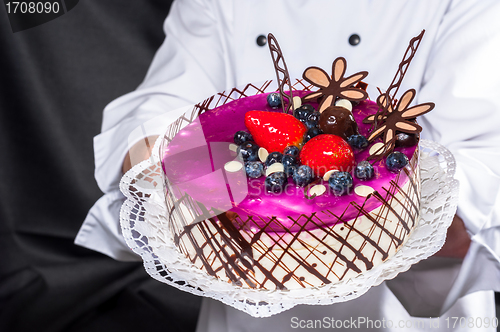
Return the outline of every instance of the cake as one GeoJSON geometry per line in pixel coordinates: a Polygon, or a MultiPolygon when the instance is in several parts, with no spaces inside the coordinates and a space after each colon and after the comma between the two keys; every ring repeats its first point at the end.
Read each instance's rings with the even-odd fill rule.
{"type": "MultiPolygon", "coordinates": [[[[374,101],[367,99],[366,85],[360,81],[368,74],[361,73],[344,86],[344,94],[323,89],[313,92],[316,75],[307,74],[321,69],[312,67],[305,70],[303,79],[297,81],[302,90],[293,90],[294,101],[301,99],[304,105],[295,104],[288,110],[277,109],[284,97],[283,93],[263,92],[250,96],[240,93],[238,99],[222,92],[216,98],[227,97],[214,108],[207,107],[215,97],[197,105],[199,115],[169,139],[162,149],[162,163],[171,231],[178,248],[197,268],[216,278],[244,287],[270,290],[308,288],[348,280],[377,266],[392,257],[405,243],[418,223],[420,204],[420,182],[417,116],[430,111],[434,105],[430,103],[409,107],[416,91],[408,90],[396,104],[388,93],[382,94],[374,101]],[[283,156],[292,150],[289,155],[298,152],[297,164],[285,163],[283,156]]],[[[345,59],[337,58],[334,63],[344,62],[343,77],[345,70],[345,59]]]]}

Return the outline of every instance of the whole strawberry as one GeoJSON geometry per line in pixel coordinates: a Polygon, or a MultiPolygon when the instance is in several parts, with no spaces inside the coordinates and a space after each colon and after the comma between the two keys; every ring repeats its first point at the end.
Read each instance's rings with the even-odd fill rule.
{"type": "Polygon", "coordinates": [[[328,171],[334,169],[349,172],[355,164],[354,152],[353,151],[349,144],[340,137],[336,135],[322,134],[312,138],[304,145],[300,154],[300,159],[302,164],[310,166],[315,174],[316,175],[321,177],[328,171]]]}
{"type": "Polygon", "coordinates": [[[306,126],[294,117],[288,114],[278,112],[258,111],[250,111],[245,114],[245,124],[252,135],[256,143],[270,152],[278,152],[282,153],[285,148],[292,145],[299,147],[302,142],[304,134],[307,130],[306,126]]]}

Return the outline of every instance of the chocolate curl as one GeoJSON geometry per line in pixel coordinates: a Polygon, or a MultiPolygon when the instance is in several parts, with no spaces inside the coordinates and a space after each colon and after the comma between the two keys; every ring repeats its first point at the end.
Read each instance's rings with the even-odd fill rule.
{"type": "Polygon", "coordinates": [[[268,35],[268,42],[269,48],[273,62],[276,73],[279,91],[280,92],[283,111],[284,113],[288,113],[291,107],[293,109],[293,100],[291,82],[290,78],[284,58],[282,52],[276,39],[270,32],[268,35]],[[285,94],[284,89],[284,84],[288,84],[289,95],[285,94]],[[288,106],[285,108],[284,98],[288,99],[288,106]],[[280,60],[282,64],[282,67],[280,67],[280,60]]]}
{"type": "MultiPolygon", "coordinates": [[[[394,101],[403,79],[410,64],[414,57],[422,39],[425,32],[425,30],[421,30],[423,31],[417,36],[411,39],[403,57],[403,59],[400,63],[397,71],[389,87],[385,93],[384,92],[386,101],[394,101]],[[393,92],[391,91],[396,90],[393,92]]],[[[378,127],[377,121],[380,114],[383,119],[387,114],[390,103],[387,102],[385,107],[377,112],[375,119],[373,130],[374,132],[378,127]]]]}

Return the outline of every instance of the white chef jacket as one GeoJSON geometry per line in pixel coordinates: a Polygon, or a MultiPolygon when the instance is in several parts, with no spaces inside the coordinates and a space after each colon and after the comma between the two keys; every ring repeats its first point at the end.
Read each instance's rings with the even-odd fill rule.
{"type": "MultiPolygon", "coordinates": [[[[204,301],[199,327],[199,331],[251,331],[270,326],[261,324],[287,321],[289,325],[275,326],[277,331],[295,329],[291,325],[291,315],[312,312],[330,312],[336,317],[371,315],[372,318],[409,317],[407,311],[414,316],[465,315],[495,316],[491,289],[500,291],[500,97],[500,2],[496,0],[359,0],[350,1],[316,0],[233,1],[229,0],[176,0],[164,25],[167,37],[156,55],[144,81],[137,90],[110,103],[104,111],[102,131],[94,140],[97,184],[105,194],[90,210],[75,240],[77,244],[99,251],[119,260],[138,260],[137,256],[129,250],[120,234],[118,216],[123,197],[118,188],[123,160],[127,151],[140,137],[161,133],[161,128],[140,126],[157,115],[167,114],[173,122],[180,113],[177,108],[195,103],[217,92],[276,77],[268,48],[256,45],[257,36],[272,32],[280,43],[291,77],[300,78],[304,69],[310,66],[318,66],[329,72],[334,59],[341,55],[348,60],[346,76],[367,69],[368,91],[372,97],[377,95],[376,88],[387,89],[395,74],[410,39],[426,29],[424,37],[401,86],[399,95],[411,87],[417,90],[416,103],[434,101],[437,107],[419,121],[425,127],[421,136],[440,142],[454,153],[457,163],[456,177],[460,182],[459,213],[473,241],[464,262],[437,258],[428,261],[393,280],[373,289],[357,300],[327,307],[299,307],[265,320],[259,320],[212,301],[204,301]],[[348,39],[353,34],[359,34],[360,44],[350,46],[348,39]],[[225,317],[223,326],[213,326],[214,321],[206,317],[225,317]],[[141,128],[134,137],[129,134],[137,127],[141,128]]],[[[393,331],[389,327],[376,330],[393,331]]]]}

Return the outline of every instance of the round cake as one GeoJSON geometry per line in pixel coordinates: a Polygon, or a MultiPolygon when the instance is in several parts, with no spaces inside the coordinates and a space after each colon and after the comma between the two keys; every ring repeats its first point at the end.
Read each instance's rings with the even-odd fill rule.
{"type": "MultiPolygon", "coordinates": [[[[378,129],[388,136],[390,119],[394,118],[399,109],[391,104],[388,115],[380,113],[381,104],[370,100],[354,101],[336,98],[328,108],[323,106],[326,98],[307,100],[314,92],[306,90],[293,91],[293,96],[308,101],[308,106],[304,105],[286,113],[275,107],[276,93],[260,93],[226,101],[216,108],[208,109],[199,103],[200,114],[172,138],[163,148],[163,169],[172,230],[177,246],[196,267],[213,276],[240,286],[270,290],[315,287],[351,278],[384,262],[401,248],[418,222],[420,205],[420,185],[418,135],[408,135],[400,131],[392,131],[394,145],[389,154],[383,154],[387,136],[379,137],[373,122],[385,123],[386,128],[378,129]],[[302,117],[308,113],[317,115],[311,119],[302,117]],[[292,165],[284,160],[293,160],[292,165]]],[[[404,95],[398,105],[407,102],[404,95]]],[[[414,116],[408,119],[413,123],[414,116]]]]}

